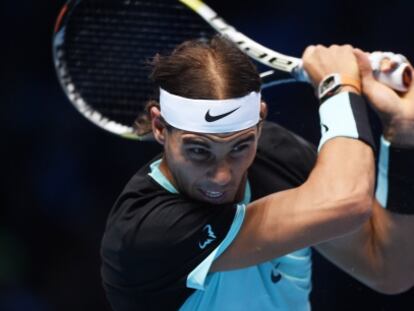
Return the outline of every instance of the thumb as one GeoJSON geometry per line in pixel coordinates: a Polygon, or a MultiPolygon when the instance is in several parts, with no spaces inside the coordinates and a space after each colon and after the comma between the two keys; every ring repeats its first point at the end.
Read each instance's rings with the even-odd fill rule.
{"type": "Polygon", "coordinates": [[[356,58],[359,67],[363,92],[369,99],[374,100],[377,96],[377,91],[384,91],[389,87],[387,87],[375,79],[373,71],[369,57],[369,54],[359,49],[354,49],[354,54],[356,58]]]}
{"type": "Polygon", "coordinates": [[[362,86],[362,90],[363,94],[367,97],[372,107],[376,110],[381,113],[386,113],[393,108],[391,104],[398,100],[396,93],[388,87],[383,84],[379,82],[375,79],[369,58],[368,54],[359,49],[354,49],[354,53],[359,67],[361,79],[362,86]]]}
{"type": "Polygon", "coordinates": [[[354,49],[354,54],[356,58],[359,67],[361,78],[363,83],[371,83],[376,82],[376,81],[373,74],[373,70],[369,59],[368,54],[359,49],[354,49]]]}

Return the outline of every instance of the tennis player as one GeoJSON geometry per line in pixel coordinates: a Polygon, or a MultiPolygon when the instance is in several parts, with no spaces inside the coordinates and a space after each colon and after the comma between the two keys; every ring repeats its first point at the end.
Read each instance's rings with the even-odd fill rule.
{"type": "MultiPolygon", "coordinates": [[[[349,46],[309,46],[303,56],[304,66],[318,91],[320,99],[321,140],[317,148],[281,126],[265,121],[266,107],[261,98],[259,76],[253,64],[234,45],[219,37],[215,37],[209,42],[184,42],[171,55],[155,58],[152,78],[159,87],[159,103],[149,108],[152,130],[156,140],[163,145],[164,152],[136,173],[128,183],[110,213],[102,243],[102,277],[107,296],[115,311],[158,310],[310,310],[309,295],[311,288],[311,245],[329,260],[368,286],[383,293],[398,293],[410,288],[414,281],[414,247],[412,240],[414,229],[412,185],[406,180],[413,177],[409,168],[413,153],[414,87],[402,96],[375,81],[367,58],[364,53],[349,46]],[[375,171],[374,144],[366,111],[367,104],[362,94],[368,97],[384,122],[377,196],[380,202],[374,198],[375,171]],[[392,157],[398,152],[398,168],[392,157]]],[[[384,63],[384,71],[391,71],[397,61],[390,58],[377,60],[384,63]]]]}

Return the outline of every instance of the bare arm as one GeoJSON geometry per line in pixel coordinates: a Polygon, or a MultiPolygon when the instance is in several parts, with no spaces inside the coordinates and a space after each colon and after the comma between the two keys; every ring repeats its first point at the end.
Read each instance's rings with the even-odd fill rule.
{"type": "MultiPolygon", "coordinates": [[[[362,224],[366,222],[371,212],[374,170],[374,162],[372,148],[358,140],[348,138],[338,137],[330,140],[324,145],[318,157],[317,162],[307,181],[301,187],[273,194],[251,203],[248,207],[243,225],[238,235],[230,246],[214,263],[211,270],[216,271],[240,268],[252,265],[272,259],[298,249],[335,238],[357,230],[362,224]]],[[[310,64],[314,65],[310,71],[316,85],[323,76],[333,72],[344,72],[349,75],[355,74],[354,61],[349,55],[349,47],[343,48],[335,47],[328,49],[321,47],[308,49],[304,56],[305,66],[310,64]],[[337,57],[349,60],[341,64],[342,68],[335,67],[337,57]]],[[[342,91],[350,91],[345,87],[342,91]]]]}
{"type": "Polygon", "coordinates": [[[369,221],[360,229],[356,232],[346,236],[317,246],[317,250],[329,260],[346,272],[373,289],[383,293],[390,294],[400,293],[407,290],[413,286],[414,274],[414,250],[412,237],[414,236],[414,215],[401,215],[388,212],[383,209],[376,200],[373,207],[373,214],[369,221]]]}
{"type": "MultiPolygon", "coordinates": [[[[317,249],[328,259],[345,271],[368,286],[378,291],[389,294],[400,293],[414,286],[414,215],[403,215],[390,212],[382,208],[379,203],[374,201],[372,218],[358,231],[342,238],[318,245],[317,249]]],[[[370,69],[366,58],[358,51],[364,91],[369,98],[374,108],[378,112],[384,127],[384,136],[394,144],[414,148],[414,86],[412,85],[407,93],[400,96],[391,90],[376,82],[372,77],[370,69]]],[[[410,202],[414,208],[414,202],[410,202]]]]}
{"type": "Polygon", "coordinates": [[[266,261],[304,247],[316,244],[346,234],[359,228],[369,218],[372,191],[373,175],[373,156],[371,148],[360,141],[344,138],[335,138],[328,142],[321,152],[316,165],[307,182],[298,188],[272,194],[252,203],[248,206],[244,223],[237,237],[230,247],[217,259],[213,265],[212,271],[240,268],[266,261]]]}

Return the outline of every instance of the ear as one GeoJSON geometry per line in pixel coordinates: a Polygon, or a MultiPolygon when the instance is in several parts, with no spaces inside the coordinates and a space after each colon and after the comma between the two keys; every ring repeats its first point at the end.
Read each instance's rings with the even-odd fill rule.
{"type": "Polygon", "coordinates": [[[166,129],[165,125],[161,120],[161,114],[159,108],[155,106],[154,106],[150,108],[151,123],[153,135],[157,142],[158,142],[162,145],[164,145],[165,139],[165,133],[166,129]]]}
{"type": "MultiPolygon", "coordinates": [[[[268,111],[267,106],[267,104],[263,101],[261,101],[260,108],[260,120],[263,121],[266,119],[268,111]]],[[[263,123],[264,122],[260,122],[258,129],[259,133],[258,137],[259,136],[260,137],[262,129],[263,123]]]]}
{"type": "Polygon", "coordinates": [[[260,119],[262,120],[266,119],[268,112],[267,104],[263,101],[261,101],[260,106],[260,119]]]}

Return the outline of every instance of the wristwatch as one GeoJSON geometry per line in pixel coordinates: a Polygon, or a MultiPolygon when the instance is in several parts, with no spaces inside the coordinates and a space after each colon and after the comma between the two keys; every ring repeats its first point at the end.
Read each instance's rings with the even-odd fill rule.
{"type": "Polygon", "coordinates": [[[329,75],[322,79],[318,87],[318,96],[320,101],[323,101],[329,97],[333,95],[343,86],[350,86],[355,88],[359,93],[361,90],[360,81],[354,79],[347,76],[338,74],[339,73],[335,73],[329,75]]]}

